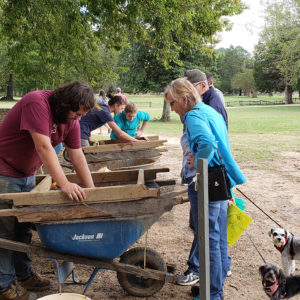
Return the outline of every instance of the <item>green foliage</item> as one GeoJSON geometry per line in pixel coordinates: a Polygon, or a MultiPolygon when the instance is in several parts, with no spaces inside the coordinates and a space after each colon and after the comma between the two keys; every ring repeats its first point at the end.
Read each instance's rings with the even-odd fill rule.
{"type": "Polygon", "coordinates": [[[215,85],[225,93],[232,93],[233,89],[231,85],[231,81],[235,74],[244,72],[246,68],[252,68],[253,63],[250,54],[243,48],[239,46],[235,47],[231,46],[232,47],[226,49],[222,48],[217,51],[219,56],[217,60],[217,72],[219,79],[218,84],[215,85]]]}
{"type": "MultiPolygon", "coordinates": [[[[5,56],[6,67],[0,64],[1,72],[5,69],[4,74],[13,73],[16,82],[15,86],[23,93],[35,88],[52,88],[63,82],[77,79],[89,82],[96,88],[112,86],[116,84],[120,70],[117,64],[118,51],[125,46],[131,45],[135,42],[141,42],[149,47],[151,54],[166,66],[172,63],[175,69],[181,67],[180,54],[188,52],[196,45],[201,45],[201,49],[212,51],[208,44],[214,42],[212,36],[228,25],[226,20],[221,17],[240,13],[244,7],[239,0],[220,1],[214,4],[210,1],[196,0],[185,2],[178,0],[147,0],[143,1],[107,0],[103,1],[93,0],[51,0],[47,1],[23,0],[0,1],[1,23],[0,27],[1,37],[0,58],[5,56]]],[[[156,78],[152,74],[147,90],[160,90],[162,77],[156,78]]],[[[174,70],[174,75],[178,74],[180,70],[174,70]]],[[[156,62],[156,66],[160,67],[161,63],[156,62]]]]}
{"type": "Polygon", "coordinates": [[[244,90],[247,96],[250,96],[251,92],[254,95],[256,95],[256,91],[254,81],[253,73],[253,69],[245,69],[244,72],[238,73],[234,75],[231,81],[231,86],[233,89],[237,89],[244,90]]]}
{"type": "Polygon", "coordinates": [[[95,56],[98,47],[86,15],[81,11],[77,1],[66,0],[60,1],[50,0],[41,2],[32,0],[26,1],[22,1],[13,0],[3,2],[2,34],[8,38],[8,50],[7,54],[10,58],[9,63],[10,70],[14,73],[19,86],[22,90],[27,89],[54,87],[63,82],[76,76],[78,79],[89,80],[89,67],[93,69],[94,64],[88,64],[95,56]]]}
{"type": "Polygon", "coordinates": [[[92,0],[86,0],[86,13],[90,16],[96,31],[97,36],[109,46],[119,49],[125,44],[138,41],[148,45],[159,59],[164,62],[176,61],[179,57],[179,53],[189,49],[196,44],[204,45],[208,42],[212,42],[212,36],[227,26],[227,22],[220,17],[222,17],[240,13],[244,7],[240,0],[233,0],[213,2],[209,1],[197,0],[184,1],[180,0],[147,0],[143,1],[129,0],[108,0],[104,1],[92,0]]]}
{"type": "Polygon", "coordinates": [[[6,88],[6,86],[8,78],[7,73],[8,75],[8,69],[9,71],[7,64],[8,60],[7,55],[7,48],[5,43],[0,43],[0,91],[4,91],[6,88]]]}
{"type": "Polygon", "coordinates": [[[264,43],[259,42],[257,46],[255,47],[254,68],[253,74],[256,87],[258,91],[262,92],[271,93],[275,91],[282,92],[285,87],[284,79],[280,73],[279,69],[275,66],[274,61],[275,57],[273,57],[273,53],[277,56],[276,51],[276,46],[275,44],[272,52],[269,52],[264,43]]]}
{"type": "Polygon", "coordinates": [[[255,79],[260,90],[282,90],[282,83],[283,81],[286,87],[296,88],[300,77],[300,59],[299,55],[300,49],[300,2],[296,0],[290,0],[282,1],[283,0],[270,4],[267,8],[266,26],[260,37],[260,41],[256,49],[256,71],[255,79]],[[262,72],[265,76],[267,81],[263,84],[258,81],[262,79],[258,72],[262,72]]]}
{"type": "Polygon", "coordinates": [[[143,92],[145,93],[150,92],[162,92],[167,85],[173,80],[184,75],[185,70],[197,68],[205,72],[211,64],[213,58],[203,54],[201,52],[198,48],[192,50],[188,53],[180,53],[179,60],[180,58],[180,63],[170,62],[169,66],[167,67],[157,58],[149,46],[141,43],[134,43],[132,46],[125,49],[120,56],[120,66],[123,67],[124,72],[120,74],[120,84],[124,89],[126,91],[130,93],[143,92]]]}

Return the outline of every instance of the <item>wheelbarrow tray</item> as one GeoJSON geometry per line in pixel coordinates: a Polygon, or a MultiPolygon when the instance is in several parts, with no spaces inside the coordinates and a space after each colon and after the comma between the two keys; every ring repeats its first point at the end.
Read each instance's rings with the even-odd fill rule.
{"type": "Polygon", "coordinates": [[[93,207],[96,211],[104,211],[112,216],[108,218],[99,218],[37,223],[37,229],[40,239],[44,245],[53,250],[66,253],[81,255],[89,257],[111,259],[118,257],[123,253],[141,237],[156,221],[162,214],[172,209],[174,205],[186,202],[186,198],[179,196],[186,192],[186,190],[176,192],[172,192],[156,198],[152,198],[116,203],[108,203],[98,204],[93,207]]]}
{"type": "Polygon", "coordinates": [[[115,219],[81,220],[60,222],[42,223],[37,224],[37,229],[41,242],[50,249],[60,252],[96,258],[111,259],[118,257],[122,254],[141,237],[148,228],[160,217],[161,213],[139,217],[135,217],[124,219],[119,218],[115,219]]]}

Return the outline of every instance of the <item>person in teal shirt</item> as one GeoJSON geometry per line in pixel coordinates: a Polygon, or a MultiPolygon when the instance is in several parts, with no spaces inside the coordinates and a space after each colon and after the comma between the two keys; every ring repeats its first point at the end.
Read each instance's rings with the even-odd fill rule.
{"type": "MultiPolygon", "coordinates": [[[[136,105],[133,103],[129,103],[121,113],[114,116],[114,120],[118,127],[132,137],[137,138],[141,137],[145,128],[147,124],[150,120],[150,115],[146,112],[141,111],[137,109],[136,105]],[[140,123],[141,121],[142,123],[141,128],[137,129],[140,123]]],[[[113,140],[119,139],[114,131],[113,130],[110,136],[110,137],[113,140]]]]}

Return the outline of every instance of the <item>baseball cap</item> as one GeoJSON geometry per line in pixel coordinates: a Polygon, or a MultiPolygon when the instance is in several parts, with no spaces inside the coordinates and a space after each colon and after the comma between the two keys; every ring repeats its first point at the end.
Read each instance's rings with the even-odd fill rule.
{"type": "Polygon", "coordinates": [[[197,69],[193,69],[191,70],[187,70],[184,75],[191,83],[194,83],[203,81],[207,80],[206,74],[197,69]]]}
{"type": "Polygon", "coordinates": [[[119,87],[117,88],[116,89],[117,92],[121,92],[121,88],[119,87]]]}

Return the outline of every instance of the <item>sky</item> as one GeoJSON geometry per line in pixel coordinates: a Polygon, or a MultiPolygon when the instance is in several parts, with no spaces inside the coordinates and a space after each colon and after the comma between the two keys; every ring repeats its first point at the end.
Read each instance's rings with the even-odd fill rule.
{"type": "Polygon", "coordinates": [[[262,30],[264,25],[264,21],[263,17],[264,13],[264,7],[263,3],[266,1],[258,0],[243,0],[242,2],[246,4],[250,8],[243,11],[242,14],[227,18],[233,23],[232,30],[228,32],[224,31],[220,34],[221,42],[216,45],[216,48],[229,48],[232,44],[235,48],[237,46],[241,46],[245,49],[252,54],[254,47],[258,42],[259,38],[259,34],[262,30]]]}

